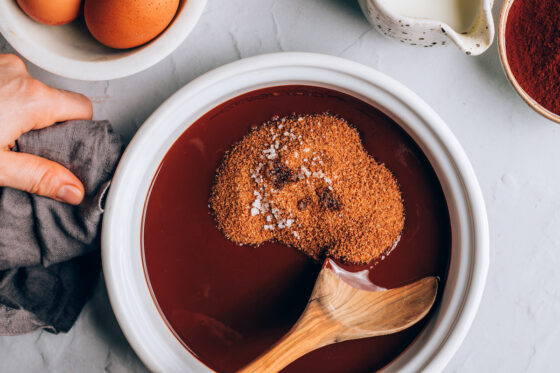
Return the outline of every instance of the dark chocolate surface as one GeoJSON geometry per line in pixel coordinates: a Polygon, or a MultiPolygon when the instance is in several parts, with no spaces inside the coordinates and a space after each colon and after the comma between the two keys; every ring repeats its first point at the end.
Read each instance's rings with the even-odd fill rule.
{"type": "MultiPolygon", "coordinates": [[[[444,285],[450,258],[451,234],[447,205],[435,173],[419,148],[397,124],[377,109],[351,96],[328,89],[305,86],[283,86],[262,89],[239,96],[213,109],[198,120],[183,133],[167,153],[154,179],[145,207],[143,242],[145,270],[156,302],[169,327],[188,349],[204,363],[218,372],[234,372],[267,350],[287,332],[303,311],[321,265],[292,248],[270,243],[256,247],[238,246],[226,239],[216,227],[208,207],[208,199],[215,172],[225,152],[253,126],[257,126],[277,115],[329,112],[341,116],[358,129],[367,150],[394,173],[401,187],[406,211],[405,229],[397,246],[385,259],[365,266],[344,266],[351,271],[369,269],[371,282],[383,287],[396,287],[432,274],[441,277],[440,295],[444,285]]],[[[386,366],[410,344],[425,325],[424,321],[409,329],[393,335],[345,342],[323,348],[300,358],[283,372],[370,372],[386,366]]]]}

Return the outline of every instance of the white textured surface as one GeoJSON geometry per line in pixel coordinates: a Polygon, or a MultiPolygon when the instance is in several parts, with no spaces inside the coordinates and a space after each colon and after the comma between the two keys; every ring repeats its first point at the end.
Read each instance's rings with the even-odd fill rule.
{"type": "MultiPolygon", "coordinates": [[[[109,119],[128,141],[151,112],[173,92],[200,74],[238,58],[276,51],[309,51],[337,55],[372,66],[404,83],[416,92],[442,116],[464,147],[478,176],[486,199],[491,231],[491,265],[486,291],[479,313],[465,342],[446,370],[450,372],[532,372],[555,371],[559,364],[560,324],[556,321],[560,312],[560,184],[560,127],[538,116],[514,93],[501,70],[496,45],[481,57],[466,57],[453,46],[434,48],[415,48],[384,38],[370,28],[354,0],[210,0],[201,21],[186,42],[167,59],[143,73],[117,81],[88,83],[59,78],[30,65],[31,73],[48,84],[85,93],[94,101],[96,119],[109,119]]],[[[0,337],[0,372],[103,372],[141,372],[144,368],[125,341],[111,312],[104,287],[101,283],[95,295],[69,334],[56,336],[44,332],[18,337],[0,337]]],[[[0,52],[13,51],[0,36],[0,52]]],[[[495,18],[502,1],[497,1],[494,11],[495,18]]]]}

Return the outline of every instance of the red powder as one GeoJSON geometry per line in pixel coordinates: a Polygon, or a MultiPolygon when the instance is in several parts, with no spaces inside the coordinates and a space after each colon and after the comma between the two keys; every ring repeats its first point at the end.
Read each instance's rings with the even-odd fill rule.
{"type": "Polygon", "coordinates": [[[512,5],[508,15],[505,40],[508,63],[516,79],[522,88],[533,98],[544,107],[553,113],[560,114],[560,0],[515,0],[512,5]]]}

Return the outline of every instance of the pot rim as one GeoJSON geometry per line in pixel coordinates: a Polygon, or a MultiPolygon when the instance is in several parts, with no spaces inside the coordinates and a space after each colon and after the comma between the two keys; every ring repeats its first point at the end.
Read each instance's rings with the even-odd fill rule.
{"type": "Polygon", "coordinates": [[[439,116],[421,99],[406,87],[372,68],[337,57],[308,53],[274,53],[240,60],[214,70],[192,81],[168,99],[147,120],[137,133],[126,150],[118,167],[107,199],[102,236],[103,267],[110,300],[119,323],[131,345],[149,368],[155,371],[209,371],[206,367],[185,349],[160,317],[144,276],[141,249],[141,222],[144,202],[152,179],[168,149],[186,128],[207,111],[218,104],[243,93],[268,86],[288,84],[304,84],[327,87],[351,94],[375,106],[398,122],[422,149],[438,175],[449,206],[452,230],[452,254],[449,272],[440,308],[412,345],[402,354],[386,367],[385,371],[441,371],[459,347],[467,333],[477,312],[483,292],[489,265],[489,238],[487,217],[481,190],[473,170],[466,155],[455,137],[439,116]]]}

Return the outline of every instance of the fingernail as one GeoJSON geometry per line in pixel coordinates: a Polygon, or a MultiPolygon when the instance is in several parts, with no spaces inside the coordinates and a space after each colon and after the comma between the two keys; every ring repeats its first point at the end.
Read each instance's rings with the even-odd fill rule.
{"type": "Polygon", "coordinates": [[[81,190],[71,185],[66,185],[61,187],[58,192],[56,196],[57,199],[64,202],[75,205],[79,204],[82,200],[83,196],[81,190]]]}

